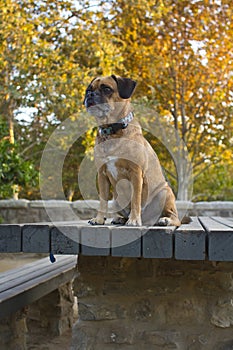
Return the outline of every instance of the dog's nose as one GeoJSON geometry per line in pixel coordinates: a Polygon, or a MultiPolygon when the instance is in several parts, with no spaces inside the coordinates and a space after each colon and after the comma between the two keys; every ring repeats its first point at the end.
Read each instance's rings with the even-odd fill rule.
{"type": "Polygon", "coordinates": [[[95,92],[90,90],[88,91],[87,92],[87,96],[90,97],[94,97],[95,96],[95,92]]]}

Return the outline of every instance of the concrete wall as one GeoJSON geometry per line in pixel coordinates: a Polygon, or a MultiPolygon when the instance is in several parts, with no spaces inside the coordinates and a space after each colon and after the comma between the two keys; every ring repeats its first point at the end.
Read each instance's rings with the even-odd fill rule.
{"type": "Polygon", "coordinates": [[[131,350],[167,350],[171,349],[184,350],[233,350],[233,263],[221,263],[214,265],[209,262],[195,262],[168,260],[79,256],[79,278],[75,280],[74,291],[78,298],[79,320],[74,326],[71,350],[112,350],[116,349],[131,350]]]}
{"type": "MultiPolygon", "coordinates": [[[[0,200],[0,223],[26,223],[37,222],[60,221],[70,221],[82,219],[87,220],[94,216],[99,202],[95,200],[70,202],[66,201],[60,201],[52,200],[44,202],[45,201],[30,201],[23,199],[17,200],[0,200]]],[[[181,216],[185,214],[196,216],[221,216],[228,217],[233,216],[233,202],[200,202],[196,203],[179,201],[177,204],[178,209],[181,216]]]]}

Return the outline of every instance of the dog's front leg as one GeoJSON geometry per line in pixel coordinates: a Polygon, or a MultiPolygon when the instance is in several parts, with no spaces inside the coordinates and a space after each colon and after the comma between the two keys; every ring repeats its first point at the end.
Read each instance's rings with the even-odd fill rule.
{"type": "Polygon", "coordinates": [[[139,166],[136,170],[132,171],[132,173],[130,179],[132,185],[132,189],[131,204],[131,208],[129,218],[126,224],[127,225],[137,226],[141,226],[142,225],[141,214],[141,207],[142,187],[143,183],[142,172],[139,166]]]}
{"type": "Polygon", "coordinates": [[[99,190],[100,204],[98,212],[96,217],[91,219],[89,223],[93,225],[104,225],[105,222],[108,209],[108,203],[110,187],[110,182],[102,168],[101,167],[98,173],[98,182],[99,190]]]}

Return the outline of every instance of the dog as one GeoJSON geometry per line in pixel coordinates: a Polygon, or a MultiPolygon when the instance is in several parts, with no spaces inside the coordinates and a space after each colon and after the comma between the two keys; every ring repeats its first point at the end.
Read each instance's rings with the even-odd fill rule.
{"type": "Polygon", "coordinates": [[[112,224],[118,225],[139,226],[146,225],[177,226],[181,226],[175,202],[175,197],[172,190],[165,179],[157,156],[151,146],[143,136],[141,127],[134,117],[132,106],[130,101],[137,85],[136,81],[130,78],[125,78],[118,76],[113,75],[105,77],[97,77],[93,79],[87,88],[84,99],[84,104],[88,113],[95,117],[98,127],[98,133],[95,144],[94,155],[98,176],[98,183],[100,202],[99,209],[96,216],[88,222],[92,225],[104,225],[108,211],[108,205],[111,187],[113,192],[113,217],[112,224]]]}

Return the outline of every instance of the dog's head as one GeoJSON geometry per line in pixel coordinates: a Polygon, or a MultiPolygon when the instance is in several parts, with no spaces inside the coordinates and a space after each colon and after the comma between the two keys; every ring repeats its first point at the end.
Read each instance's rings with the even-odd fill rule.
{"type": "Polygon", "coordinates": [[[90,114],[93,115],[100,120],[104,122],[113,122],[123,115],[125,112],[128,113],[127,106],[129,105],[129,101],[135,89],[136,85],[136,81],[129,78],[116,77],[115,74],[107,77],[98,77],[92,80],[87,89],[84,100],[84,104],[90,114]]]}

